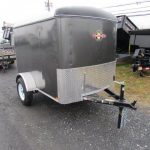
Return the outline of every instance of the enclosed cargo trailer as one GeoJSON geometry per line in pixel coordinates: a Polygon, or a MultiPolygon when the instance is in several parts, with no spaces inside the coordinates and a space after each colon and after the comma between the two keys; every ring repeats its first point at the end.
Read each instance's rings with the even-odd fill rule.
{"type": "Polygon", "coordinates": [[[17,58],[17,65],[19,74],[17,76],[16,80],[18,93],[21,100],[24,105],[30,105],[33,98],[33,92],[40,92],[61,104],[67,104],[87,100],[99,102],[112,105],[119,106],[120,112],[120,116],[124,106],[135,110],[135,103],[129,104],[124,102],[124,85],[121,84],[121,88],[120,97],[111,91],[115,77],[116,59],[115,61],[116,39],[116,18],[112,15],[99,9],[78,7],[62,8],[56,10],[54,17],[24,25],[14,28],[15,43],[17,58]],[[118,100],[98,100],[99,93],[103,91],[106,92],[118,100]]]}

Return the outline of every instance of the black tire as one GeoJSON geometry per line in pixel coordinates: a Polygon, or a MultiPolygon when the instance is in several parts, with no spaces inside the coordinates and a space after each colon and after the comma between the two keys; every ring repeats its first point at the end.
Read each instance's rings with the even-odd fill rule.
{"type": "Polygon", "coordinates": [[[19,78],[17,81],[17,89],[18,95],[23,105],[27,106],[31,106],[33,99],[33,92],[27,92],[26,89],[25,84],[22,78],[19,78]],[[20,91],[20,88],[22,88],[22,91],[20,91]]]}
{"type": "Polygon", "coordinates": [[[13,59],[10,63],[10,64],[14,64],[15,61],[13,59]]]}
{"type": "Polygon", "coordinates": [[[139,72],[140,77],[144,77],[144,72],[142,71],[139,72]]]}

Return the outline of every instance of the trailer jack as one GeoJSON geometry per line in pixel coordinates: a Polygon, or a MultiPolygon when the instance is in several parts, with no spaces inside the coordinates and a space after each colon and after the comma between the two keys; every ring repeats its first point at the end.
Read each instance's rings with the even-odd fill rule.
{"type": "Polygon", "coordinates": [[[113,105],[119,107],[118,122],[118,123],[117,127],[120,128],[123,126],[124,122],[123,112],[124,108],[128,108],[134,110],[138,109],[135,107],[136,101],[134,101],[131,103],[126,102],[126,99],[124,97],[124,92],[125,86],[124,82],[120,82],[114,81],[116,83],[120,85],[120,95],[118,95],[109,89],[107,88],[104,90],[105,92],[114,98],[115,99],[102,99],[96,94],[91,95],[87,96],[86,96],[82,99],[98,103],[109,105],[113,105]]]}

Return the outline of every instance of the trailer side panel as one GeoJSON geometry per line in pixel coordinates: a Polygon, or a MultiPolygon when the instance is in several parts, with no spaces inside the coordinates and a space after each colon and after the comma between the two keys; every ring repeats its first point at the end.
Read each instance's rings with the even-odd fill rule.
{"type": "Polygon", "coordinates": [[[46,92],[49,93],[54,96],[57,96],[57,89],[56,72],[56,68],[58,68],[57,58],[58,48],[58,43],[57,37],[58,39],[57,32],[57,26],[56,19],[49,19],[49,20],[23,26],[16,28],[15,29],[15,42],[17,54],[17,64],[18,72],[20,73],[25,72],[29,72],[38,71],[42,73],[43,77],[43,78],[46,82],[45,89],[42,89],[46,92]]]}

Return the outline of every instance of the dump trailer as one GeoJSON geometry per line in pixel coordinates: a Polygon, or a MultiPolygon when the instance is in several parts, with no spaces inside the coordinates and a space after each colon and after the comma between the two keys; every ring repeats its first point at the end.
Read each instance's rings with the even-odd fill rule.
{"type": "Polygon", "coordinates": [[[9,26],[7,26],[6,24],[2,27],[3,33],[3,39],[4,39],[8,42],[2,43],[0,45],[0,65],[2,68],[4,72],[7,68],[8,70],[9,65],[13,64],[15,62],[16,58],[15,49],[14,50],[14,45],[12,45],[12,40],[13,36],[12,35],[13,31],[13,27],[9,26]]]}
{"type": "Polygon", "coordinates": [[[125,15],[120,15],[122,16],[117,16],[117,52],[120,53],[127,53],[129,48],[130,32],[130,31],[134,31],[138,30],[138,27],[125,15]]]}
{"type": "Polygon", "coordinates": [[[16,50],[18,74],[16,78],[17,88],[18,94],[21,100],[24,105],[31,105],[33,98],[33,94],[39,92],[45,95],[51,99],[61,104],[68,104],[83,101],[90,101],[119,107],[118,126],[120,128],[122,124],[122,113],[124,107],[136,110],[135,104],[136,102],[130,103],[132,104],[126,102],[124,96],[124,83],[116,82],[121,84],[120,94],[118,95],[112,91],[114,85],[116,64],[115,56],[116,44],[116,18],[111,14],[98,9],[86,7],[66,7],[57,9],[54,16],[50,18],[27,24],[19,26],[14,28],[15,46],[16,50]],[[100,99],[99,95],[102,91],[106,92],[115,99],[100,99]]]}

